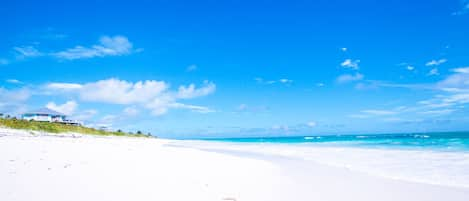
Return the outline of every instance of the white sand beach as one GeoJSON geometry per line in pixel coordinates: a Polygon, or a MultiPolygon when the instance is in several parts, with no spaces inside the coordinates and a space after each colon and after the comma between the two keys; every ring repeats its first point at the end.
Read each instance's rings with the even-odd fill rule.
{"type": "Polygon", "coordinates": [[[190,141],[173,141],[169,140],[119,137],[98,137],[75,135],[52,136],[46,135],[33,136],[27,132],[2,129],[0,133],[0,201],[81,201],[85,200],[114,201],[144,200],[179,201],[270,201],[353,200],[368,201],[383,200],[436,201],[469,200],[469,189],[467,188],[409,182],[374,176],[344,168],[329,166],[287,157],[265,156],[255,156],[225,152],[221,152],[193,148],[190,141]]]}

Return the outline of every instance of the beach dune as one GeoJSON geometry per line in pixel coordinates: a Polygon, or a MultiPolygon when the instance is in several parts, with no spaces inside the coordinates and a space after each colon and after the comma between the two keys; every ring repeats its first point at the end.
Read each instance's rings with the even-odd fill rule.
{"type": "Polygon", "coordinates": [[[328,166],[289,158],[261,157],[203,150],[191,148],[189,141],[185,147],[173,146],[170,140],[131,138],[127,137],[67,137],[15,135],[0,136],[0,200],[9,201],[76,201],[80,200],[119,201],[137,200],[186,201],[253,201],[362,200],[413,200],[469,200],[469,189],[408,182],[376,177],[342,168],[328,166]]]}

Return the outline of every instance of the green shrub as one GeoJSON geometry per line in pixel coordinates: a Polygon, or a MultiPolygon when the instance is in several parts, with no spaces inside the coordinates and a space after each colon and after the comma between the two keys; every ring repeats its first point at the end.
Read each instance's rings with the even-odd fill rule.
{"type": "Polygon", "coordinates": [[[60,123],[50,122],[44,122],[32,121],[13,119],[0,119],[0,126],[16,129],[31,130],[47,132],[52,133],[58,133],[73,132],[77,133],[94,135],[109,136],[121,136],[144,137],[148,136],[141,134],[134,134],[122,132],[121,130],[116,131],[108,131],[100,130],[83,126],[69,125],[64,124],[60,123]]]}

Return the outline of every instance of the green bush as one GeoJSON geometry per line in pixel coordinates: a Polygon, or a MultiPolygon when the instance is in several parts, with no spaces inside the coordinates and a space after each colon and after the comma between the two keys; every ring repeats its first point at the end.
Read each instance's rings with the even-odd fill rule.
{"type": "Polygon", "coordinates": [[[119,130],[118,132],[100,130],[83,126],[69,125],[60,123],[50,122],[44,122],[32,121],[13,119],[0,119],[0,126],[16,129],[31,130],[47,132],[52,133],[60,133],[73,132],[77,133],[94,135],[109,136],[120,136],[143,137],[149,137],[143,134],[136,134],[126,133],[119,130]]]}

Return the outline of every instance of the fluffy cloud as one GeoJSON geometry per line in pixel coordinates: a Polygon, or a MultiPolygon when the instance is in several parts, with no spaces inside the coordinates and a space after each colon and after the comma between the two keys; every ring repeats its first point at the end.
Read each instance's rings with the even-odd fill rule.
{"type": "Polygon", "coordinates": [[[344,83],[356,81],[363,80],[364,76],[363,74],[357,73],[354,75],[347,74],[341,75],[335,80],[339,83],[344,83]]]}
{"type": "Polygon", "coordinates": [[[75,111],[77,109],[78,105],[75,101],[67,101],[67,102],[61,105],[57,105],[57,104],[53,102],[49,102],[46,106],[48,108],[64,114],[67,115],[72,115],[75,111]]]}
{"type": "Polygon", "coordinates": [[[90,47],[77,46],[66,50],[53,53],[51,55],[57,58],[62,59],[70,60],[92,58],[96,57],[115,56],[126,55],[138,50],[133,50],[133,44],[124,36],[116,36],[112,37],[108,36],[104,36],[99,39],[99,44],[93,45],[90,47]]]}
{"type": "Polygon", "coordinates": [[[432,60],[426,63],[425,65],[428,66],[438,66],[448,61],[446,60],[448,59],[440,59],[438,60],[432,60]]]}
{"type": "Polygon", "coordinates": [[[345,68],[349,68],[354,70],[358,70],[359,68],[359,66],[360,60],[357,60],[347,59],[339,65],[341,65],[341,66],[345,68]]]}
{"type": "Polygon", "coordinates": [[[183,99],[189,99],[208,95],[212,93],[216,90],[216,85],[213,83],[206,80],[204,82],[204,86],[200,88],[195,88],[197,87],[193,84],[188,85],[190,86],[180,86],[179,88],[177,97],[183,99]]]}
{"type": "MultiPolygon", "coordinates": [[[[96,102],[125,105],[138,105],[151,110],[152,115],[162,115],[167,113],[171,109],[185,109],[200,113],[206,113],[214,111],[205,107],[185,104],[177,102],[180,100],[191,99],[208,95],[214,93],[216,89],[216,85],[212,82],[204,81],[204,86],[197,88],[194,83],[187,86],[180,86],[177,92],[169,91],[169,84],[163,81],[148,80],[144,81],[132,82],[113,78],[84,84],[72,83],[49,83],[44,88],[50,92],[58,92],[75,94],[81,100],[91,102],[96,102]]],[[[125,114],[131,114],[139,113],[130,107],[123,110],[125,114]]]]}
{"type": "Polygon", "coordinates": [[[51,84],[47,84],[46,87],[47,89],[56,90],[60,90],[65,91],[81,89],[83,86],[79,84],[69,83],[49,83],[51,84]]]}
{"type": "Polygon", "coordinates": [[[134,83],[122,80],[112,78],[107,80],[101,80],[96,82],[84,84],[80,89],[80,97],[82,100],[96,102],[101,102],[119,104],[126,104],[141,103],[146,102],[158,96],[162,93],[167,90],[169,86],[163,81],[155,81],[153,80],[141,81],[134,83]]]}

